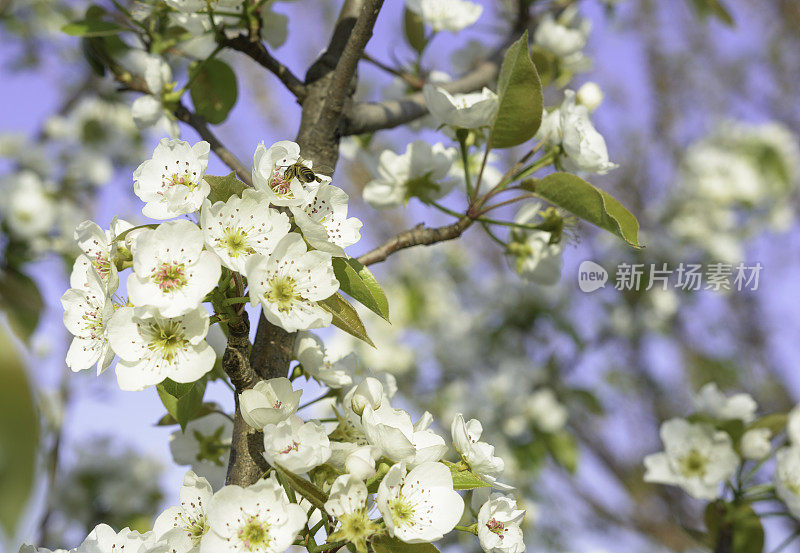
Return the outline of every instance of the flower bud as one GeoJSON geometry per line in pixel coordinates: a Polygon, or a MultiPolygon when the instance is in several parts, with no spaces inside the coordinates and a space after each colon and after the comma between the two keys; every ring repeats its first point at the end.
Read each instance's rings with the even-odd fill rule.
{"type": "Polygon", "coordinates": [[[353,410],[357,415],[361,416],[366,406],[370,405],[375,411],[380,407],[383,396],[383,385],[376,379],[371,377],[367,377],[357,386],[351,401],[351,406],[353,410]]]}
{"type": "Polygon", "coordinates": [[[595,111],[601,104],[604,98],[601,88],[595,83],[590,81],[582,85],[577,92],[577,102],[583,105],[591,112],[595,111]]]}
{"type": "Polygon", "coordinates": [[[771,431],[767,428],[757,428],[746,431],[742,436],[741,441],[741,451],[742,455],[745,459],[756,460],[756,461],[764,459],[771,452],[771,431]]]}

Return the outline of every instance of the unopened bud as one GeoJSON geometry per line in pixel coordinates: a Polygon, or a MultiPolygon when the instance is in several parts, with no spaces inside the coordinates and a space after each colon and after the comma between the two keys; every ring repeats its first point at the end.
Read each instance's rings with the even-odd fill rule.
{"type": "Polygon", "coordinates": [[[374,411],[380,407],[383,397],[383,387],[380,381],[371,377],[367,377],[357,386],[351,401],[351,406],[353,410],[357,415],[361,416],[366,406],[370,405],[374,411]]]}

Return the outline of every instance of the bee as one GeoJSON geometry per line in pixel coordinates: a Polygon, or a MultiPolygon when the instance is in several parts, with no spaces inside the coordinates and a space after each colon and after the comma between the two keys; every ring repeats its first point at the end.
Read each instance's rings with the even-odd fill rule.
{"type": "Polygon", "coordinates": [[[313,182],[322,183],[325,175],[319,175],[313,171],[310,167],[306,166],[302,158],[298,157],[298,161],[293,164],[285,167],[283,175],[287,182],[289,182],[295,178],[304,184],[309,184],[313,182]]]}

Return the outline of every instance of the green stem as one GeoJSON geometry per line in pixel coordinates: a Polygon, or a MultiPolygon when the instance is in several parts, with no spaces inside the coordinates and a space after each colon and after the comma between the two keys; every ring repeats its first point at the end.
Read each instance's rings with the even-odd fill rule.
{"type": "Polygon", "coordinates": [[[468,198],[472,198],[473,192],[471,178],[469,170],[468,149],[466,142],[469,132],[467,129],[456,129],[456,136],[459,143],[462,163],[464,172],[468,198]]]}
{"type": "Polygon", "coordinates": [[[793,541],[800,536],[800,529],[798,529],[790,535],[773,550],[772,553],[779,553],[785,549],[793,541]]]}
{"type": "Polygon", "coordinates": [[[490,149],[489,141],[487,140],[483,155],[479,172],[475,186],[470,197],[470,205],[471,207],[475,204],[481,184],[490,149]]]}
{"type": "Polygon", "coordinates": [[[472,524],[474,525],[468,526],[455,525],[454,529],[466,532],[476,535],[477,535],[477,530],[476,525],[472,524]]]}
{"type": "Polygon", "coordinates": [[[303,409],[309,406],[325,399],[328,398],[332,397],[330,393],[331,392],[326,392],[326,393],[304,404],[299,406],[298,409],[299,410],[303,409]]]}
{"type": "Polygon", "coordinates": [[[507,246],[506,242],[505,242],[494,233],[490,229],[488,223],[480,220],[480,223],[483,227],[488,236],[494,241],[500,245],[505,249],[507,246]]]}

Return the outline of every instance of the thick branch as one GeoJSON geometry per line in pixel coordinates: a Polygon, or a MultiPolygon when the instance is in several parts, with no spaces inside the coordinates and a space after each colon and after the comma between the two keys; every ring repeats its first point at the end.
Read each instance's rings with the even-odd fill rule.
{"type": "Polygon", "coordinates": [[[358,17],[340,58],[338,62],[328,89],[328,93],[320,115],[319,125],[326,129],[337,127],[342,114],[345,101],[348,96],[357,67],[368,42],[372,35],[374,26],[384,0],[366,0],[362,6],[358,17]]]}
{"type": "Polygon", "coordinates": [[[228,340],[222,361],[222,367],[236,389],[237,393],[253,387],[257,381],[257,376],[248,359],[250,351],[249,332],[250,327],[247,313],[243,312],[240,319],[228,322],[228,340]]]}
{"type": "Polygon", "coordinates": [[[251,41],[247,35],[243,34],[232,38],[225,38],[220,41],[221,46],[228,47],[243,53],[274,74],[286,87],[291,93],[301,101],[306,93],[306,87],[300,79],[292,73],[290,69],[272,56],[262,42],[258,41],[251,41]]]}
{"type": "Polygon", "coordinates": [[[183,104],[179,103],[175,109],[174,114],[178,120],[182,121],[196,130],[202,139],[209,143],[212,151],[230,168],[235,171],[238,177],[249,186],[252,186],[252,178],[251,173],[243,163],[226,147],[221,142],[211,130],[204,119],[196,114],[188,110],[183,104]]]}
{"type": "Polygon", "coordinates": [[[366,266],[384,261],[388,256],[397,251],[419,245],[431,245],[439,242],[451,240],[457,238],[472,224],[473,220],[465,215],[455,223],[446,226],[431,228],[427,228],[420,224],[413,228],[400,233],[382,245],[359,257],[358,261],[366,266]]]}

